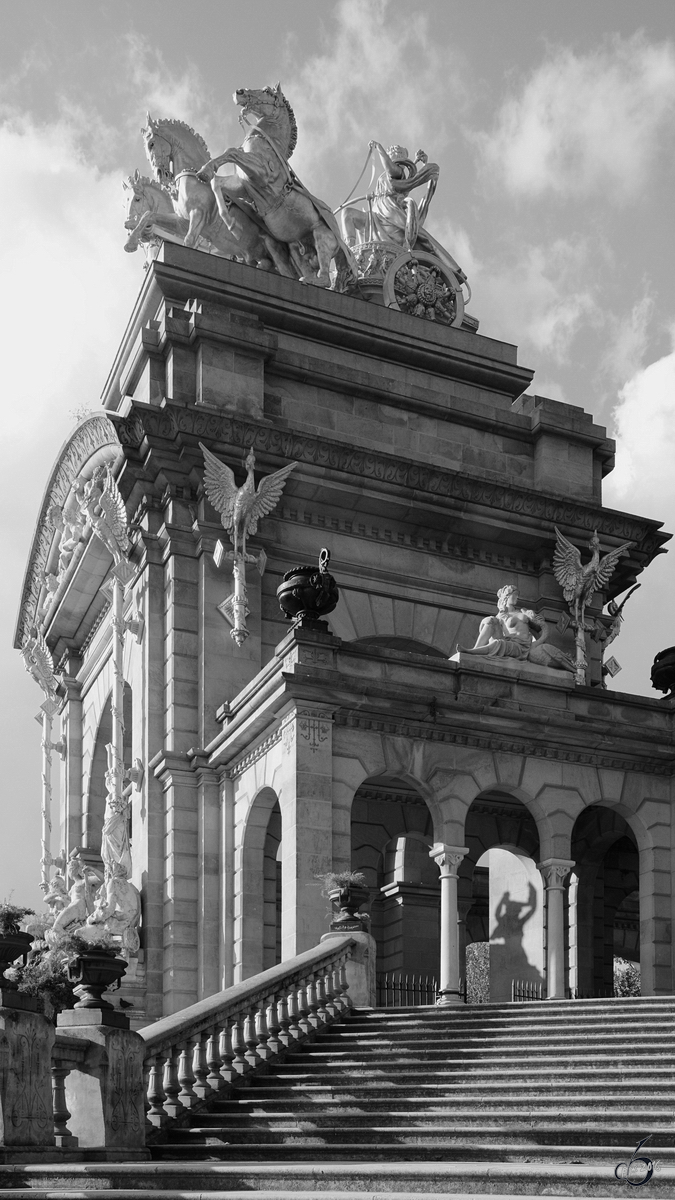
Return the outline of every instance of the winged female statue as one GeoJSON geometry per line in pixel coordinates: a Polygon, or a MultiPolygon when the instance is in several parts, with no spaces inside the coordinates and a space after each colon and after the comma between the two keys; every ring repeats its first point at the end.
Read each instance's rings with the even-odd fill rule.
{"type": "Polygon", "coordinates": [[[585,611],[595,592],[605,589],[621,557],[626,556],[634,542],[628,541],[600,558],[600,542],[596,529],[588,542],[593,555],[588,563],[582,564],[580,551],[555,527],[557,543],[553,558],[553,572],[571,612],[576,633],[577,659],[576,682],[582,684],[586,682],[585,675],[587,663],[585,648],[585,611]]]}
{"type": "Polygon", "coordinates": [[[125,506],[109,466],[98,466],[85,486],[81,501],[81,512],[88,519],[93,531],[104,544],[117,564],[129,553],[130,544],[127,532],[127,518],[125,506]]]}
{"type": "Polygon", "coordinates": [[[33,627],[24,641],[21,651],[25,667],[42,689],[49,700],[55,696],[59,681],[55,674],[52,656],[44,636],[37,627],[33,627]]]}

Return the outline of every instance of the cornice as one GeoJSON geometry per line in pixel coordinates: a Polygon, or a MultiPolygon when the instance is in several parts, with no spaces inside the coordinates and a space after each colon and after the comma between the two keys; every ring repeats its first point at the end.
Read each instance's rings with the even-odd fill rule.
{"type": "Polygon", "coordinates": [[[600,752],[579,750],[568,746],[563,747],[521,738],[504,737],[498,734],[484,734],[461,732],[455,729],[406,720],[388,719],[342,709],[336,713],[334,719],[335,725],[393,736],[455,745],[473,749],[483,749],[487,751],[512,753],[527,757],[543,758],[582,765],[670,777],[675,775],[675,756],[671,762],[656,762],[651,758],[640,759],[604,754],[600,752]]]}
{"type": "Polygon", "coordinates": [[[592,532],[596,528],[601,536],[634,541],[641,553],[651,559],[671,536],[660,531],[662,523],[594,505],[544,494],[533,490],[485,480],[368,449],[361,449],[322,437],[315,437],[216,412],[180,407],[165,401],[159,410],[134,405],[126,419],[112,415],[122,446],[136,451],[147,438],[181,443],[182,436],[243,449],[252,447],[256,453],[268,454],[284,461],[293,460],[369,480],[382,485],[475,505],[542,522],[550,529],[556,524],[574,530],[592,532]]]}

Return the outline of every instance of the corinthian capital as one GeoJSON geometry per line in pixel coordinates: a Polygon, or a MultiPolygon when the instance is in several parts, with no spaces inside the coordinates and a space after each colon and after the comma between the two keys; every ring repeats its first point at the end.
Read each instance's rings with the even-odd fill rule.
{"type": "Polygon", "coordinates": [[[469,847],[458,847],[449,845],[442,843],[435,843],[429,853],[430,857],[436,862],[441,872],[441,876],[456,876],[458,871],[459,865],[464,857],[469,851],[469,847]]]}
{"type": "Polygon", "coordinates": [[[550,858],[543,861],[537,865],[543,876],[547,889],[562,889],[565,878],[575,865],[575,861],[555,858],[550,858]]]}

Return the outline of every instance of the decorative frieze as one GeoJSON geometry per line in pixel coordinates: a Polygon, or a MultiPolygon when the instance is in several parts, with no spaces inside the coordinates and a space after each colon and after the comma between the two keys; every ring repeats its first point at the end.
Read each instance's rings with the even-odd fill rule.
{"type": "Polygon", "coordinates": [[[260,425],[254,422],[167,404],[162,410],[134,411],[125,419],[115,419],[121,445],[138,448],[146,436],[173,441],[179,439],[181,434],[274,455],[287,460],[292,459],[391,485],[529,517],[534,521],[575,527],[637,542],[642,553],[652,555],[664,540],[653,522],[614,512],[605,512],[600,507],[551,497],[532,490],[473,478],[465,472],[453,472],[367,449],[360,450],[348,444],[260,425]]]}
{"type": "Polygon", "coordinates": [[[250,751],[228,767],[224,774],[226,778],[236,779],[269,752],[282,738],[282,728],[279,727],[250,751]]]}

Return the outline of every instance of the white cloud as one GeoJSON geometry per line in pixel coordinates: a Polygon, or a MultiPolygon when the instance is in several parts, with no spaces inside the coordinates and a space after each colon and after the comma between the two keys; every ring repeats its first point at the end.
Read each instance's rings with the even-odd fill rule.
{"type": "Polygon", "coordinates": [[[613,414],[617,447],[616,466],[605,486],[606,502],[619,506],[638,505],[645,514],[662,520],[668,519],[671,525],[675,522],[675,473],[672,466],[675,461],[675,350],[636,372],[619,392],[619,402],[613,414]]]}
{"type": "Polygon", "coordinates": [[[618,384],[635,375],[643,364],[648,342],[649,327],[653,316],[654,302],[649,294],[644,294],[633,306],[629,313],[620,318],[607,317],[613,329],[610,344],[603,355],[601,365],[605,372],[618,384]]]}
{"type": "Polygon", "coordinates": [[[658,148],[659,135],[675,111],[675,49],[671,43],[651,44],[638,34],[628,39],[616,38],[591,54],[580,55],[568,49],[557,50],[532,75],[518,96],[511,96],[502,106],[494,132],[479,139],[487,167],[497,172],[511,192],[536,196],[548,192],[576,196],[598,193],[615,200],[626,200],[643,189],[658,148]]]}
{"type": "Polygon", "coordinates": [[[475,262],[471,283],[476,297],[472,309],[492,336],[530,346],[556,363],[563,363],[568,357],[572,341],[583,324],[598,321],[597,303],[590,288],[579,283],[587,274],[588,245],[582,238],[560,238],[547,245],[536,245],[519,249],[517,257],[508,262],[475,262]]]}
{"type": "MultiPolygon", "coordinates": [[[[294,161],[299,173],[310,167],[315,177],[320,165],[338,154],[341,159],[364,160],[370,138],[376,138],[386,146],[393,141],[406,145],[413,155],[433,130],[435,152],[447,138],[443,114],[451,110],[455,116],[467,93],[462,87],[463,66],[460,54],[453,55],[452,69],[448,70],[448,48],[434,43],[425,15],[409,7],[403,15],[393,10],[386,0],[342,0],[332,11],[330,29],[325,33],[326,51],[310,58],[298,72],[291,68],[281,82],[286,94],[291,95],[301,135],[294,161]]],[[[295,43],[291,38],[288,59],[292,62],[295,43]]]]}

